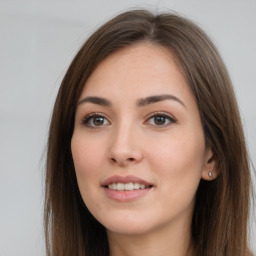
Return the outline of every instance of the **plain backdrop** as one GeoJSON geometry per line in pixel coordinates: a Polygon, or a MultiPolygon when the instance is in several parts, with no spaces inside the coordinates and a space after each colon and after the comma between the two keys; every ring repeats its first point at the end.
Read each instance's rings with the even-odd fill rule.
{"type": "MultiPolygon", "coordinates": [[[[50,117],[55,97],[64,74],[74,55],[85,39],[100,25],[113,16],[132,7],[144,7],[154,10],[163,11],[172,10],[187,16],[201,26],[210,36],[219,49],[229,70],[236,92],[252,162],[256,163],[256,84],[256,0],[234,0],[230,1],[220,0],[177,0],[155,1],[113,0],[55,1],[24,1],[0,0],[0,256],[27,256],[44,255],[43,222],[43,188],[44,154],[50,117]]],[[[255,217],[249,226],[255,231],[251,233],[252,245],[256,253],[255,217]]]]}

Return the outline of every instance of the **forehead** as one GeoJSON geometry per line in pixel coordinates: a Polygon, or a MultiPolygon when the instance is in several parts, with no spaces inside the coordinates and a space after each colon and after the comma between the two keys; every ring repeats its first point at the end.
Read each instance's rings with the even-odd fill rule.
{"type": "Polygon", "coordinates": [[[103,96],[107,95],[111,97],[117,94],[123,94],[127,96],[131,94],[136,97],[136,95],[143,97],[153,94],[173,93],[180,94],[188,93],[188,86],[182,73],[181,72],[171,51],[161,46],[148,43],[138,43],[138,44],[127,47],[116,52],[109,56],[100,63],[88,79],[84,87],[81,97],[89,95],[100,94],[103,96]]]}

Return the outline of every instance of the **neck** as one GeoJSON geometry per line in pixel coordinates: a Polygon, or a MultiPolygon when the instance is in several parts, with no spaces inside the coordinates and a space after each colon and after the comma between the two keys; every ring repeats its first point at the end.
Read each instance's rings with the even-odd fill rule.
{"type": "Polygon", "coordinates": [[[119,234],[107,231],[110,251],[110,256],[139,256],[143,255],[152,256],[158,255],[156,256],[194,256],[193,251],[190,247],[190,240],[191,236],[190,231],[190,225],[179,225],[175,224],[171,229],[164,227],[158,229],[153,232],[146,232],[143,234],[132,235],[128,234],[119,234]]]}

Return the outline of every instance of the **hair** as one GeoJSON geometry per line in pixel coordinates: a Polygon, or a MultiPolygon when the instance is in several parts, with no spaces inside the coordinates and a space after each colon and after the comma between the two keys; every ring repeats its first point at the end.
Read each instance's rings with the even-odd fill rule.
{"type": "Polygon", "coordinates": [[[71,151],[71,142],[74,126],[74,119],[77,103],[86,81],[101,61],[118,50],[139,43],[147,42],[167,48],[175,57],[176,61],[188,84],[197,102],[205,137],[206,145],[211,148],[216,162],[216,169],[219,173],[217,178],[209,182],[201,180],[197,191],[191,227],[191,243],[197,256],[244,256],[251,255],[248,246],[247,224],[249,215],[249,203],[251,183],[249,163],[245,141],[238,108],[231,82],[226,68],[216,48],[206,34],[195,24],[187,19],[172,13],[163,13],[155,15],[147,10],[132,10],[118,15],[99,28],[84,44],[75,56],[66,73],[60,87],[54,107],[49,132],[46,168],[45,199],[45,231],[47,255],[62,256],[104,256],[108,255],[109,251],[105,228],[91,215],[82,199],[78,188],[71,151]]]}

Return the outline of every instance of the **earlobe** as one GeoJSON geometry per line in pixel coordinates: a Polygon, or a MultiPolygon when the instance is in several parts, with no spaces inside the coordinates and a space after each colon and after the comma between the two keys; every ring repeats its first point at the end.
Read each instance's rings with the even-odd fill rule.
{"type": "Polygon", "coordinates": [[[202,176],[202,179],[209,181],[214,180],[217,176],[217,174],[214,169],[208,172],[204,171],[203,172],[201,178],[202,176]]]}
{"type": "Polygon", "coordinates": [[[205,162],[201,177],[203,179],[209,181],[214,180],[218,175],[218,173],[216,169],[216,160],[214,154],[213,154],[211,149],[208,149],[205,158],[205,162]]]}
{"type": "Polygon", "coordinates": [[[209,177],[212,178],[213,178],[213,171],[210,171],[208,174],[209,177]]]}

